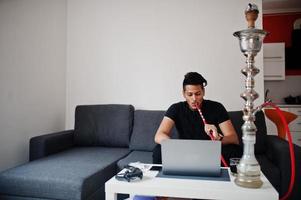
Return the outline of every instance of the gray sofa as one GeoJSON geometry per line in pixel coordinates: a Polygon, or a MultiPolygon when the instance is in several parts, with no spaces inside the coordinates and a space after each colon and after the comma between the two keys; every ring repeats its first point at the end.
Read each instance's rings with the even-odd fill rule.
{"type": "MultiPolygon", "coordinates": [[[[47,200],[51,199],[70,200],[97,200],[104,199],[104,183],[113,176],[128,163],[138,161],[148,163],[152,163],[152,151],[155,146],[153,137],[164,115],[164,111],[135,110],[132,105],[85,105],[76,107],[75,116],[75,129],[35,137],[30,139],[30,162],[5,171],[0,174],[0,199],[9,200],[47,200]]],[[[261,111],[257,116],[256,124],[258,129],[255,148],[256,156],[264,173],[277,190],[281,196],[287,191],[290,174],[290,168],[287,142],[275,136],[267,136],[264,116],[261,111]]],[[[242,111],[236,111],[229,114],[241,140],[242,111]]],[[[301,177],[300,171],[301,167],[301,148],[295,145],[296,159],[296,177],[301,177]]],[[[296,182],[291,199],[301,199],[301,178],[296,178],[296,182]]],[[[176,131],[173,129],[173,136],[176,137],[176,131]]]]}

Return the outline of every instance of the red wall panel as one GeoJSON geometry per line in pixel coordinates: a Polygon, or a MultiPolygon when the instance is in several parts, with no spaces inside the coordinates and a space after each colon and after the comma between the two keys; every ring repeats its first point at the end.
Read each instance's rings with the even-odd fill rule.
{"type": "Polygon", "coordinates": [[[291,36],[293,28],[293,24],[296,19],[301,18],[301,14],[300,12],[298,13],[291,13],[271,14],[264,14],[263,17],[263,28],[270,33],[264,40],[264,43],[281,42],[285,42],[285,46],[287,47],[291,47],[291,36]]]}

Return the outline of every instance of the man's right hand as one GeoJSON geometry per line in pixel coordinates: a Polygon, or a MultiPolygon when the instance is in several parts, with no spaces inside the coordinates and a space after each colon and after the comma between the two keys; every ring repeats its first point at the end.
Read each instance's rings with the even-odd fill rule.
{"type": "Polygon", "coordinates": [[[218,133],[217,130],[216,126],[212,124],[205,124],[204,129],[207,134],[207,135],[211,136],[210,135],[212,136],[214,140],[219,140],[219,138],[220,138],[218,133]]]}

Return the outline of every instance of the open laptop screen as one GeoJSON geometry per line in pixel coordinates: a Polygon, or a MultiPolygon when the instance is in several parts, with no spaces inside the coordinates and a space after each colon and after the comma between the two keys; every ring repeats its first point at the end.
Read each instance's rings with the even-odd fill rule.
{"type": "Polygon", "coordinates": [[[220,176],[221,174],[220,164],[221,152],[221,141],[197,140],[168,139],[162,142],[162,158],[163,174],[170,175],[200,176],[220,176]]]}

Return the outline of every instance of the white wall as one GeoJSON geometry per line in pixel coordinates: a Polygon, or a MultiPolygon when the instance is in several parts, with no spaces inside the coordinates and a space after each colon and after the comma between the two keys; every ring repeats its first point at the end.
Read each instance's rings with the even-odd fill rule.
{"type": "MultiPolygon", "coordinates": [[[[79,104],[97,104],[110,103],[133,104],[136,108],[151,109],[166,109],[170,104],[182,100],[181,91],[181,84],[185,73],[189,71],[199,71],[208,81],[206,98],[221,101],[228,110],[242,109],[244,102],[239,96],[244,90],[244,76],[239,72],[245,65],[245,59],[239,49],[238,40],[232,36],[233,32],[246,28],[246,22],[244,18],[244,10],[249,0],[230,0],[226,1],[214,0],[151,0],[69,0],[67,7],[67,93],[66,127],[74,127],[74,107],[79,104]]],[[[256,76],[256,91],[261,95],[256,104],[263,102],[263,72],[256,76]]],[[[262,52],[256,58],[256,66],[262,70],[262,52]]],[[[258,27],[262,27],[262,20],[261,15],[257,21],[258,27]]],[[[262,11],[261,0],[252,1],[257,4],[262,11]]]]}
{"type": "MultiPolygon", "coordinates": [[[[244,78],[240,71],[244,66],[244,57],[240,52],[237,39],[232,36],[233,32],[245,28],[244,10],[248,0],[230,0],[226,2],[215,0],[205,1],[197,0],[74,0],[0,0],[0,7],[0,171],[28,161],[28,143],[30,137],[64,129],[66,119],[66,128],[73,127],[74,109],[77,104],[124,103],[133,104],[136,108],[151,109],[165,109],[174,102],[181,101],[181,84],[184,74],[189,71],[198,71],[206,77],[209,83],[205,97],[221,101],[230,110],[242,109],[244,101],[238,95],[244,91],[244,78]]],[[[262,97],[256,102],[263,102],[263,72],[256,76],[256,89],[262,97]]],[[[262,70],[262,53],[256,59],[256,65],[262,70]]],[[[261,0],[255,0],[258,4],[261,11],[261,0]]],[[[261,16],[257,23],[261,28],[261,16]]]]}
{"type": "Polygon", "coordinates": [[[0,171],[28,161],[29,138],[33,136],[59,130],[63,130],[65,123],[65,103],[66,75],[65,70],[66,64],[66,1],[60,0],[1,0],[0,3],[0,171]]]}

